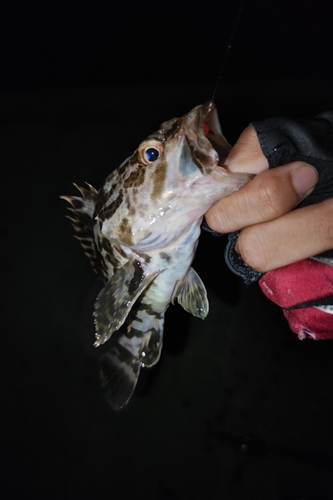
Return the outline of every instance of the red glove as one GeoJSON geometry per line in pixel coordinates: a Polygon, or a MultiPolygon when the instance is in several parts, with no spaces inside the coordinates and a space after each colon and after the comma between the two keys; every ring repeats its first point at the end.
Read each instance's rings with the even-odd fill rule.
{"type": "Polygon", "coordinates": [[[272,301],[281,307],[285,316],[289,323],[291,330],[297,334],[300,340],[309,337],[316,340],[325,339],[333,339],[333,266],[311,259],[307,259],[269,272],[260,277],[259,284],[264,294],[272,301]]]}

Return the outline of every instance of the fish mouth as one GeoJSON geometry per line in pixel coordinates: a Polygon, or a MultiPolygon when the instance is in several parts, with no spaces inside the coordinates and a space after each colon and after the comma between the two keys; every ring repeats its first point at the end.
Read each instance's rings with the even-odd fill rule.
{"type": "Polygon", "coordinates": [[[224,156],[225,157],[231,148],[231,146],[226,139],[223,134],[221,128],[215,104],[213,100],[209,100],[206,104],[202,105],[202,117],[200,121],[203,119],[203,129],[205,136],[209,141],[215,150],[218,153],[220,161],[224,156]]]}
{"type": "Polygon", "coordinates": [[[182,128],[193,160],[200,170],[203,175],[207,175],[217,168],[224,170],[218,165],[221,159],[227,155],[231,147],[222,133],[216,108],[214,101],[212,99],[206,103],[195,108],[183,117],[182,122],[182,128]]]}
{"type": "Polygon", "coordinates": [[[237,189],[247,183],[254,177],[253,174],[242,172],[232,173],[222,166],[224,160],[231,148],[231,146],[223,135],[214,101],[211,100],[206,103],[198,106],[184,116],[183,128],[188,150],[188,154],[190,154],[195,165],[199,168],[201,175],[197,176],[195,172],[192,171],[193,186],[201,186],[218,183],[225,183],[228,178],[228,185],[234,184],[238,186],[237,189]]]}

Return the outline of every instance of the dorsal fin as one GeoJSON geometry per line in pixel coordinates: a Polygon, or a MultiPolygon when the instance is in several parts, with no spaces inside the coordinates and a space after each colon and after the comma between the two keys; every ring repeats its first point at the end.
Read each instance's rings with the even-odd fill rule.
{"type": "Polygon", "coordinates": [[[71,216],[66,216],[71,222],[76,234],[73,236],[80,242],[85,254],[89,259],[96,273],[98,273],[97,261],[95,247],[93,238],[94,216],[95,207],[97,195],[97,190],[92,186],[86,182],[87,188],[79,186],[74,183],[74,186],[78,189],[82,196],[83,197],[75,196],[61,196],[60,198],[66,200],[71,206],[67,209],[72,212],[71,216]]]}

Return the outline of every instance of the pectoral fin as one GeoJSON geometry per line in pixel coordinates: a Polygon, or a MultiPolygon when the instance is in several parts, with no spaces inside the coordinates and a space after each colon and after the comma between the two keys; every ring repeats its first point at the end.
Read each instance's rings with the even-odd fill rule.
{"type": "Polygon", "coordinates": [[[96,347],[104,343],[111,337],[112,333],[120,328],[136,300],[147,287],[163,270],[148,272],[144,270],[140,262],[136,260],[134,261],[129,261],[120,268],[106,284],[101,291],[96,299],[94,315],[95,317],[95,333],[96,339],[94,346],[96,347]]]}
{"type": "Polygon", "coordinates": [[[209,309],[209,302],[208,302],[206,289],[201,279],[194,269],[190,268],[189,272],[187,274],[184,279],[179,286],[177,292],[177,300],[185,310],[195,316],[199,317],[203,319],[207,316],[209,309]]]}

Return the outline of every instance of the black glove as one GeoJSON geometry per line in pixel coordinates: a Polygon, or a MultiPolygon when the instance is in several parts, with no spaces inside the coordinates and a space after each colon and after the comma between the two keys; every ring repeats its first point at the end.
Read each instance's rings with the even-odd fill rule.
{"type": "MultiPolygon", "coordinates": [[[[228,267],[248,284],[258,281],[261,289],[269,299],[281,306],[292,330],[302,339],[308,336],[315,339],[333,338],[333,292],[332,288],[333,278],[333,249],[322,253],[312,258],[263,274],[256,271],[245,264],[240,255],[234,251],[239,232],[229,234],[229,239],[225,252],[225,259],[228,267]]],[[[298,207],[319,203],[333,196],[333,112],[327,112],[309,120],[295,120],[287,118],[273,118],[253,123],[263,152],[269,163],[269,168],[273,168],[296,161],[303,161],[314,166],[318,172],[318,182],[312,193],[301,202],[298,207]]]]}

